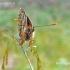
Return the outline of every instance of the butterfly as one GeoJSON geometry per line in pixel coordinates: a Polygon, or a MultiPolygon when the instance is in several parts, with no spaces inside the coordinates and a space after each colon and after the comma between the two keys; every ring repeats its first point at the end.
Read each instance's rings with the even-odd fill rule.
{"type": "Polygon", "coordinates": [[[18,14],[18,19],[15,19],[18,23],[19,37],[20,35],[19,45],[23,45],[25,41],[29,41],[29,43],[28,47],[34,42],[33,37],[34,39],[34,30],[35,30],[33,25],[32,24],[30,20],[23,9],[21,8],[20,7],[19,16],[18,14]]]}
{"type": "MultiPolygon", "coordinates": [[[[30,20],[23,9],[21,8],[20,7],[19,16],[18,14],[18,19],[14,19],[18,22],[19,36],[20,36],[19,45],[23,45],[25,41],[29,41],[29,43],[28,47],[29,47],[36,41],[32,38],[34,38],[34,34],[35,30],[36,27],[43,27],[41,26],[37,26],[34,27],[31,22],[30,20]]],[[[55,22],[54,24],[50,24],[52,25],[56,25],[55,22]]],[[[42,25],[45,26],[51,26],[49,25],[42,25]]]]}

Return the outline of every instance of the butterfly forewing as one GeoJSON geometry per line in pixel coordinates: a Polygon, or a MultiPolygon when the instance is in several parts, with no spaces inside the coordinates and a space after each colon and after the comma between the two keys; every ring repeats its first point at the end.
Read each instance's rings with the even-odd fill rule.
{"type": "Polygon", "coordinates": [[[23,9],[20,9],[19,16],[18,14],[18,19],[19,23],[18,24],[19,34],[21,37],[22,32],[24,32],[24,28],[27,22],[27,18],[23,9]]]}

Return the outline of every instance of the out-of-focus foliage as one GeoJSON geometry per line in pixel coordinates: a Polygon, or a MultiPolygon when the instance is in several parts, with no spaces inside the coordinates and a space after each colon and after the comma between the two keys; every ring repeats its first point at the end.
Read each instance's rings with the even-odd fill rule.
{"type": "MultiPolygon", "coordinates": [[[[9,57],[9,62],[7,68],[7,70],[30,70],[29,64],[28,63],[24,55],[19,46],[18,45],[18,49],[16,53],[15,50],[15,46],[13,42],[7,38],[6,37],[2,37],[1,34],[1,29],[4,28],[9,28],[14,34],[18,39],[18,30],[17,26],[18,24],[13,20],[18,17],[19,8],[22,7],[26,12],[31,21],[34,26],[38,25],[42,25],[47,24],[57,23],[57,25],[55,26],[46,27],[36,28],[35,31],[35,41],[36,41],[34,45],[38,46],[37,47],[37,50],[41,60],[42,66],[42,70],[70,70],[70,64],[61,64],[63,62],[67,63],[68,62],[70,63],[70,42],[69,44],[70,40],[70,0],[14,0],[16,1],[12,0],[3,0],[3,2],[15,2],[15,5],[14,6],[10,8],[10,6],[6,7],[0,7],[0,66],[2,62],[2,58],[4,54],[4,52],[7,46],[8,41],[9,41],[9,45],[8,45],[10,50],[9,57]],[[58,61],[60,64],[57,64],[58,61]]],[[[34,56],[29,52],[28,54],[31,61],[34,66],[35,68],[36,66],[36,61],[34,56]]],[[[9,32],[5,32],[10,36],[11,36],[11,33],[9,32]]],[[[23,46],[25,47],[27,44],[26,42],[23,46]]]]}

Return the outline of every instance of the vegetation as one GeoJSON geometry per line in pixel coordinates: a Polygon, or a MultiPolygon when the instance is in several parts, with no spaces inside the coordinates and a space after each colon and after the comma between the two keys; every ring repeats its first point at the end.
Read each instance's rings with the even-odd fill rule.
{"type": "MultiPolygon", "coordinates": [[[[24,0],[24,2],[22,1],[14,3],[17,4],[15,7],[10,9],[9,7],[8,9],[2,8],[0,10],[0,67],[2,63],[2,59],[4,55],[5,51],[8,45],[9,49],[9,55],[8,55],[9,57],[8,62],[9,62],[7,66],[6,65],[6,70],[31,70],[26,58],[21,49],[18,45],[15,45],[13,41],[6,37],[1,34],[7,35],[11,37],[12,37],[11,31],[17,38],[18,39],[19,39],[18,32],[18,24],[13,20],[16,18],[17,18],[19,10],[20,5],[22,5],[22,7],[26,12],[26,13],[30,19],[32,23],[35,27],[37,25],[41,25],[57,23],[57,25],[55,26],[50,26],[38,28],[35,29],[35,40],[36,42],[32,45],[36,45],[37,46],[36,49],[40,57],[42,66],[41,70],[70,70],[70,65],[68,64],[69,65],[63,64],[57,64],[57,62],[66,62],[64,63],[70,62],[70,47],[69,43],[70,41],[69,37],[70,31],[69,32],[70,28],[70,10],[69,6],[70,7],[67,3],[69,3],[70,5],[70,1],[65,1],[67,2],[66,4],[64,0],[64,3],[62,2],[63,0],[60,2],[58,2],[54,4],[51,3],[51,5],[47,5],[43,3],[42,6],[37,4],[36,2],[34,3],[35,2],[31,3],[30,1],[30,5],[25,6],[21,4],[25,2],[24,0]]],[[[34,68],[36,69],[36,59],[30,51],[28,51],[28,55],[32,63],[34,68]]],[[[23,46],[24,48],[25,50],[25,48],[27,45],[27,44],[26,42],[23,46]]]]}

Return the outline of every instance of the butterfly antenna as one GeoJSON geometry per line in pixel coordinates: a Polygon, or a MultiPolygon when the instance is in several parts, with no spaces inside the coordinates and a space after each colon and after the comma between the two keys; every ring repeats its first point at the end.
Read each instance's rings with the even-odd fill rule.
{"type": "Polygon", "coordinates": [[[55,24],[50,24],[39,26],[35,26],[34,28],[40,27],[49,26],[53,26],[57,24],[58,23],[53,23],[55,24]]]}

